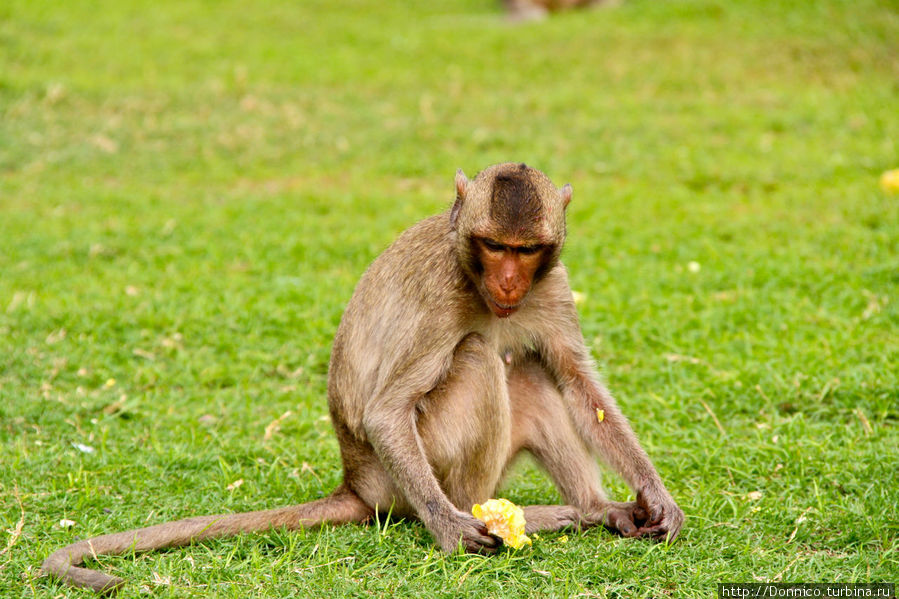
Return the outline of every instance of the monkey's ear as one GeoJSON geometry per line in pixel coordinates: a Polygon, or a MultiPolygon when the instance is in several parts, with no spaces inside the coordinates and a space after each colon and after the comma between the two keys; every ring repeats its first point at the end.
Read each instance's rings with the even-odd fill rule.
{"type": "Polygon", "coordinates": [[[452,227],[455,228],[456,223],[467,188],[469,181],[461,168],[456,171],[455,179],[456,197],[450,215],[450,222],[452,227]]]}
{"type": "Polygon", "coordinates": [[[572,196],[572,186],[569,184],[565,184],[560,191],[564,208],[567,208],[571,200],[572,196]]]}

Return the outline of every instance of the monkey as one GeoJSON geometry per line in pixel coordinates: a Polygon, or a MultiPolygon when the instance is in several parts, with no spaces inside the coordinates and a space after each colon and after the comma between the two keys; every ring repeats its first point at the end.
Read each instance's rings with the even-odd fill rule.
{"type": "Polygon", "coordinates": [[[357,285],[338,326],[329,363],[327,393],[330,418],[339,443],[344,480],[330,496],[307,503],[257,512],[196,517],[83,540],[57,550],[44,561],[42,571],[71,585],[112,593],[125,584],[121,578],[81,567],[85,558],[173,547],[238,533],[369,521],[377,514],[391,514],[421,521],[442,550],[493,554],[502,544],[469,509],[493,496],[516,456],[529,452],[552,479],[564,500],[560,505],[525,505],[526,532],[602,526],[622,536],[674,541],[685,518],[609,391],[599,379],[583,338],[566,270],[559,257],[566,237],[566,210],[572,198],[572,186],[556,187],[544,173],[521,163],[491,165],[469,180],[461,169],[455,175],[455,199],[449,209],[411,227],[370,264],[357,285]],[[609,501],[602,488],[597,456],[619,474],[635,493],[634,501],[609,501]]]}
{"type": "Polygon", "coordinates": [[[531,21],[544,19],[551,12],[573,8],[616,4],[619,0],[502,0],[507,16],[514,21],[531,21]]]}

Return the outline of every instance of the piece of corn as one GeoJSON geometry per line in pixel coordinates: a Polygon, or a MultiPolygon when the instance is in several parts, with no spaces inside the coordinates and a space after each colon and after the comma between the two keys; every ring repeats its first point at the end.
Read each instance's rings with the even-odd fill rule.
{"type": "Polygon", "coordinates": [[[899,169],[894,169],[896,170],[887,171],[882,174],[880,178],[880,186],[884,192],[894,194],[899,193],[899,169]]]}
{"type": "Polygon", "coordinates": [[[483,504],[475,504],[472,508],[472,515],[486,523],[489,532],[502,538],[504,543],[516,549],[520,548],[526,544],[530,545],[531,541],[525,534],[525,521],[523,510],[507,499],[490,499],[483,504]]]}

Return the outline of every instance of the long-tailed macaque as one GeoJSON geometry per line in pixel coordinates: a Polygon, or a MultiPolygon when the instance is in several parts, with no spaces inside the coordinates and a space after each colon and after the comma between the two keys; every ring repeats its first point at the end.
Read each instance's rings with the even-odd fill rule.
{"type": "Polygon", "coordinates": [[[355,290],[336,333],[329,370],[328,397],[331,418],[340,446],[345,480],[329,497],[308,503],[259,512],[197,517],[80,541],[54,552],[43,564],[43,571],[70,584],[109,593],[125,581],[79,565],[88,557],[179,546],[241,532],[366,521],[379,511],[420,519],[444,551],[494,552],[501,544],[469,510],[494,495],[510,462],[523,451],[531,453],[556,484],[566,504],[525,506],[526,532],[601,525],[624,536],[673,540],[685,519],[607,389],[599,382],[583,340],[565,268],[558,259],[565,236],[565,212],[573,193],[570,184],[557,189],[544,174],[521,163],[490,166],[471,181],[460,170],[455,177],[456,198],[450,210],[421,222],[402,234],[367,270],[355,290]],[[611,502],[602,490],[594,452],[622,476],[637,495],[634,502],[611,502]]]}

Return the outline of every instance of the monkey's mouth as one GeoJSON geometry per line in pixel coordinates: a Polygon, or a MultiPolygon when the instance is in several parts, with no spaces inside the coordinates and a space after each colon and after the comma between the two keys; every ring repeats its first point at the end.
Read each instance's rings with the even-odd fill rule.
{"type": "Polygon", "coordinates": [[[499,318],[506,318],[518,310],[520,306],[520,303],[512,305],[504,304],[498,302],[489,296],[488,300],[492,312],[499,318]]]}

